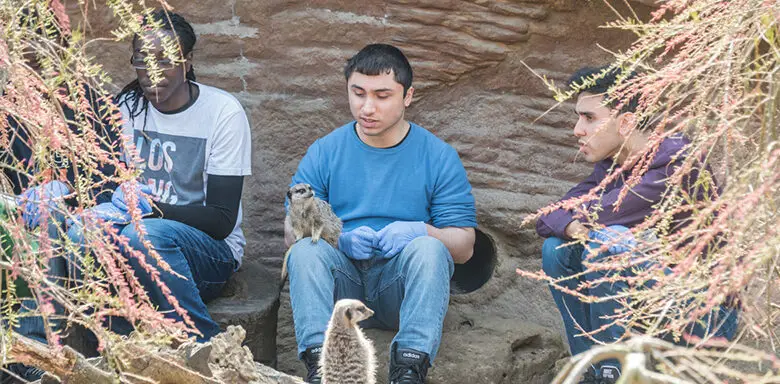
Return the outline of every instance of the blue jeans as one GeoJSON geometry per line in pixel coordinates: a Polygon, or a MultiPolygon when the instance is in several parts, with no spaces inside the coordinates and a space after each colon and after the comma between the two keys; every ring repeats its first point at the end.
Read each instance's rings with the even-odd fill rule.
{"type": "Polygon", "coordinates": [[[440,345],[443,321],[449,304],[450,279],[454,271],[454,264],[449,252],[442,242],[432,237],[424,236],[412,240],[401,253],[389,260],[378,257],[363,261],[352,260],[323,240],[313,244],[309,238],[301,239],[292,246],[287,263],[289,274],[291,302],[299,355],[310,347],[322,345],[325,331],[336,301],[345,298],[361,300],[375,312],[374,316],[361,323],[362,328],[398,329],[392,345],[428,353],[432,363],[440,345]]]}
{"type": "MultiPolygon", "coordinates": [[[[613,315],[623,305],[613,300],[596,303],[585,303],[573,296],[566,294],[551,286],[550,288],[553,298],[562,317],[567,338],[572,356],[591,349],[594,343],[588,336],[576,336],[576,335],[596,330],[613,322],[605,316],[613,315]]],[[[542,268],[548,276],[557,279],[582,273],[585,269],[582,262],[588,257],[588,250],[582,245],[561,246],[568,242],[554,236],[545,240],[542,250],[542,268]]],[[[699,322],[693,322],[689,330],[692,335],[703,337],[707,335],[722,336],[729,340],[733,339],[737,328],[738,310],[722,307],[717,311],[711,313],[699,322]]],[[[582,293],[596,297],[605,297],[615,295],[629,288],[625,281],[617,281],[611,284],[602,283],[582,293]]],[[[558,285],[575,291],[580,283],[594,280],[609,275],[614,275],[615,271],[594,271],[579,277],[558,282],[558,285]]],[[[591,336],[602,343],[611,343],[621,338],[626,331],[616,323],[591,336]]],[[[594,261],[611,255],[608,253],[603,253],[590,260],[594,261]]],[[[601,244],[588,244],[589,248],[598,249],[601,244]]],[[[631,271],[621,271],[625,275],[631,271]]]]}
{"type": "MultiPolygon", "coordinates": [[[[44,321],[41,316],[29,316],[28,313],[33,313],[38,309],[37,300],[28,298],[21,300],[19,323],[16,331],[22,335],[43,343],[47,345],[47,340],[44,321]]],[[[61,234],[64,220],[64,216],[60,210],[51,209],[48,221],[41,223],[41,231],[46,231],[48,237],[52,240],[51,245],[54,255],[62,254],[60,242],[61,234]]],[[[47,279],[55,281],[57,284],[64,285],[67,278],[67,264],[65,258],[61,256],[54,256],[49,259],[48,264],[47,279]]],[[[60,305],[44,292],[39,292],[40,295],[51,301],[55,309],[55,315],[48,318],[50,329],[57,330],[61,329],[63,309],[60,305]]]]}
{"type": "MultiPolygon", "coordinates": [[[[198,229],[176,221],[161,219],[144,219],[142,222],[147,232],[145,237],[162,258],[169,264],[172,270],[186,278],[182,279],[158,268],[157,263],[153,258],[147,256],[146,261],[160,272],[160,278],[178,301],[180,306],[185,309],[202,335],[196,338],[201,342],[206,341],[220,332],[220,328],[208,313],[205,302],[218,297],[225,284],[236,268],[236,262],[228,245],[222,240],[218,241],[198,229]]],[[[175,313],[160,289],[136,259],[123,251],[141,284],[145,289],[152,303],[156,305],[159,311],[166,311],[165,316],[181,322],[181,317],[175,313]]],[[[29,317],[20,324],[19,333],[46,342],[43,323],[40,317],[29,317]]],[[[148,256],[147,250],[140,240],[138,232],[134,225],[119,226],[121,235],[128,238],[130,247],[143,252],[148,256]]],[[[133,329],[125,320],[114,318],[112,322],[112,329],[119,333],[129,333],[133,329]]],[[[78,242],[82,237],[79,227],[72,227],[68,234],[71,239],[78,242]]],[[[78,269],[71,265],[71,274],[78,269]]]]}

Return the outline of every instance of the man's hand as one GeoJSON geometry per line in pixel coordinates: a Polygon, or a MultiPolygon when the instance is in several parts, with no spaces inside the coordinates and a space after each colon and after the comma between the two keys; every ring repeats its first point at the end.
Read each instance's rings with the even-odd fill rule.
{"type": "Polygon", "coordinates": [[[377,241],[376,248],[381,251],[382,255],[386,258],[391,258],[395,256],[399,253],[415,238],[428,235],[427,227],[425,223],[421,222],[413,222],[397,221],[388,225],[377,233],[377,241]]]}
{"type": "Polygon", "coordinates": [[[65,183],[58,181],[52,181],[29,189],[22,193],[17,199],[17,204],[23,207],[22,216],[26,226],[30,229],[36,228],[39,224],[41,214],[40,205],[41,201],[46,201],[49,207],[57,200],[70,193],[70,189],[65,183]]]}
{"type": "Polygon", "coordinates": [[[130,194],[134,194],[136,197],[136,206],[140,211],[142,216],[152,213],[152,208],[149,195],[152,191],[150,185],[141,185],[131,182],[123,182],[113,193],[111,201],[116,207],[123,211],[128,212],[129,210],[129,201],[126,197],[130,194]]]}
{"type": "Polygon", "coordinates": [[[374,245],[377,240],[377,234],[372,228],[365,226],[361,226],[351,231],[340,234],[338,248],[350,258],[356,260],[365,260],[370,259],[373,255],[374,245]]]}
{"type": "Polygon", "coordinates": [[[614,225],[600,230],[591,230],[588,234],[589,239],[601,245],[609,245],[608,251],[612,254],[619,254],[631,252],[636,248],[637,243],[630,229],[626,227],[618,225],[614,225]]]}
{"type": "Polygon", "coordinates": [[[587,236],[589,231],[587,227],[577,220],[573,220],[573,221],[569,223],[566,227],[564,231],[564,235],[570,239],[579,239],[583,237],[587,236]]]}

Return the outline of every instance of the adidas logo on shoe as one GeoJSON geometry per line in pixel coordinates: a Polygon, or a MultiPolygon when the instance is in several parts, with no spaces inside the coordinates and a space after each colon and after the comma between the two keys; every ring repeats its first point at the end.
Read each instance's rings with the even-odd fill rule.
{"type": "Polygon", "coordinates": [[[609,365],[605,365],[601,367],[600,374],[601,378],[607,383],[616,383],[620,377],[621,373],[618,367],[609,365]]]}
{"type": "Polygon", "coordinates": [[[409,358],[418,360],[422,358],[422,356],[421,355],[409,352],[403,352],[402,355],[405,358],[409,358]]]}

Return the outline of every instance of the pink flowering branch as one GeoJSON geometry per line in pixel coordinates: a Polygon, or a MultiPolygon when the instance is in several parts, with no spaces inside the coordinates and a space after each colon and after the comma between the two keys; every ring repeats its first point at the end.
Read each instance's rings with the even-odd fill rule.
{"type": "MultiPolygon", "coordinates": [[[[599,206],[604,189],[627,172],[614,212],[619,213],[623,202],[647,172],[662,140],[683,133],[691,140],[677,168],[669,171],[666,190],[650,215],[631,230],[638,243],[631,253],[585,262],[586,272],[601,272],[572,290],[561,287],[565,279],[553,279],[540,272],[517,271],[521,276],[540,280],[586,302],[617,300],[624,308],[604,320],[611,325],[619,325],[627,329],[626,339],[636,335],[667,336],[694,343],[696,347],[711,344],[712,339],[694,340],[685,331],[695,320],[724,306],[740,308],[741,336],[719,356],[723,361],[745,359],[741,352],[744,342],[767,342],[777,354],[780,274],[780,220],[777,215],[780,204],[780,84],[780,0],[670,0],[658,2],[648,22],[625,14],[606,26],[632,32],[638,37],[628,50],[614,54],[613,68],[640,72],[636,78],[618,83],[605,96],[614,102],[638,97],[637,121],[649,121],[653,130],[645,150],[624,162],[632,167],[615,165],[608,176],[584,195],[551,204],[524,218],[523,226],[554,210],[565,209],[592,229],[600,229],[599,214],[588,207],[599,206]],[[628,289],[607,298],[591,297],[588,289],[597,285],[624,282],[628,289]]],[[[708,350],[680,348],[674,357],[664,357],[675,370],[668,372],[678,378],[707,362],[706,374],[695,375],[692,382],[769,382],[780,380],[776,366],[763,378],[734,370],[706,355],[708,350]]],[[[576,95],[577,89],[555,91],[559,102],[576,95]]],[[[617,240],[601,244],[601,251],[615,244],[617,240]]],[[[597,331],[583,332],[582,337],[593,337],[597,331]]]]}
{"type": "MultiPolygon", "coordinates": [[[[84,50],[85,40],[71,40],[67,45],[62,37],[40,35],[40,31],[55,29],[60,36],[84,36],[84,30],[74,31],[69,19],[62,1],[35,0],[24,2],[24,13],[19,2],[0,3],[0,127],[5,134],[0,135],[0,150],[9,154],[14,130],[21,126],[29,136],[26,142],[34,154],[31,159],[11,159],[0,166],[29,178],[31,188],[57,180],[68,185],[69,193],[62,199],[39,199],[42,227],[32,230],[25,228],[21,211],[5,204],[0,227],[14,244],[0,257],[0,272],[11,279],[0,293],[3,301],[0,307],[0,341],[15,348],[0,350],[2,361],[41,362],[23,358],[19,348],[26,349],[14,331],[22,316],[41,316],[46,326],[52,361],[65,358],[68,352],[61,347],[60,333],[51,325],[60,320],[67,326],[82,325],[96,334],[101,352],[121,373],[123,365],[118,363],[117,346],[123,340],[109,329],[108,320],[117,316],[127,320],[137,329],[131,343],[140,347],[181,343],[189,334],[199,334],[192,319],[164,283],[167,278],[180,278],[152,247],[145,230],[135,194],[127,194],[130,220],[147,252],[131,248],[127,238],[120,236],[113,224],[96,219],[90,209],[96,205],[93,193],[110,185],[137,181],[140,171],[133,166],[139,159],[131,141],[121,135],[122,116],[107,90],[105,73],[84,50]],[[137,277],[137,273],[146,273],[183,321],[175,321],[159,312],[137,277]],[[18,296],[21,281],[27,286],[38,305],[36,310],[21,315],[15,308],[25,297],[18,296]],[[50,262],[63,258],[68,261],[70,275],[65,279],[51,275],[50,262]],[[93,127],[107,122],[113,136],[123,138],[109,143],[107,136],[98,134],[93,127]],[[45,224],[60,217],[73,225],[51,229],[55,234],[50,237],[45,224]],[[41,67],[35,67],[25,60],[23,52],[36,51],[41,67]],[[63,163],[79,170],[72,182],[65,177],[63,163]],[[115,174],[102,175],[101,168],[115,168],[115,174]],[[71,239],[77,227],[80,239],[71,239]],[[35,15],[23,23],[23,15],[35,15]],[[139,272],[132,268],[131,264],[140,265],[139,272]]],[[[141,31],[140,19],[149,9],[141,2],[115,1],[108,4],[117,19],[116,37],[126,38],[141,31]]],[[[89,1],[80,8],[86,20],[89,1]]],[[[169,8],[166,2],[159,2],[160,6],[169,8]]]]}

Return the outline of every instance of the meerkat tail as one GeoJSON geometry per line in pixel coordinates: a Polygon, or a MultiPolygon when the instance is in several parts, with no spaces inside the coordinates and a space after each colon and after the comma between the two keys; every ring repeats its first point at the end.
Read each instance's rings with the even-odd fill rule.
{"type": "Polygon", "coordinates": [[[287,277],[287,263],[292,246],[285,252],[282,265],[281,274],[281,285],[283,286],[287,277]]]}

